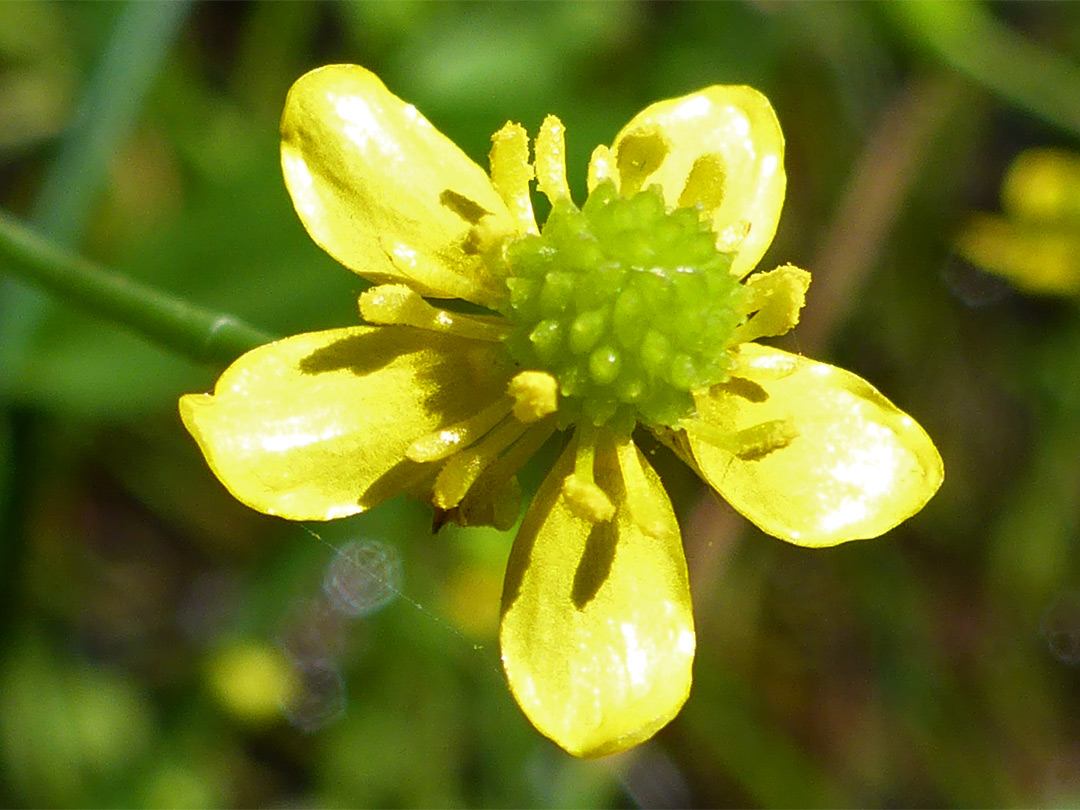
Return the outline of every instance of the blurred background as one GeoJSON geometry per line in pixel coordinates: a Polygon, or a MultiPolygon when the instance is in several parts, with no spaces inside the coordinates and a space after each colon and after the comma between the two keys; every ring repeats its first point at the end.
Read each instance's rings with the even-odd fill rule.
{"type": "MultiPolygon", "coordinates": [[[[305,70],[334,61],[365,64],[484,166],[491,134],[509,118],[535,132],[548,111],[566,123],[571,186],[582,196],[587,155],[646,104],[716,83],[750,83],[772,99],[787,138],[788,203],[765,267],[792,261],[815,275],[802,325],[782,345],[856,371],[916,418],[941,448],[946,483],[924,511],[883,538],[827,550],[800,550],[757,532],[663,452],[656,457],[683,524],[699,629],[694,691],[679,718],[643,748],[595,763],[573,760],[532,730],[511,699],[497,661],[497,603],[512,534],[449,528],[432,537],[430,509],[400,498],[356,519],[304,527],[254,513],[233,500],[211,474],[177,417],[177,396],[210,388],[224,364],[192,361],[24,283],[0,257],[0,805],[48,807],[447,806],[1073,806],[1080,801],[1080,321],[1080,4],[932,3],[190,3],[0,2],[0,207],[50,241],[155,288],[279,335],[355,323],[362,281],[320,252],[300,227],[279,174],[277,125],[286,90],[305,70]]],[[[525,490],[536,488],[551,453],[523,472],[525,490]]]]}

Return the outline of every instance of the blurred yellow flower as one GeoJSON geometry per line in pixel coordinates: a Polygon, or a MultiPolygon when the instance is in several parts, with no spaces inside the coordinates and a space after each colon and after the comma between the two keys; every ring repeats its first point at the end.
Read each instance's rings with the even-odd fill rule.
{"type": "Polygon", "coordinates": [[[240,720],[257,724],[279,719],[281,711],[299,687],[294,676],[282,654],[273,648],[250,642],[229,642],[211,656],[207,665],[207,679],[211,689],[226,711],[240,720]]]}
{"type": "Polygon", "coordinates": [[[1011,282],[1019,289],[1033,294],[1072,295],[1080,294],[1080,154],[1057,148],[1034,148],[1020,153],[1010,165],[1001,189],[1003,216],[981,213],[971,214],[956,238],[956,248],[963,257],[974,264],[1011,282]]]}
{"type": "Polygon", "coordinates": [[[255,349],[224,372],[212,395],[187,395],[180,412],[215,473],[236,497],[260,511],[296,520],[331,519],[363,511],[402,491],[432,503],[438,524],[513,526],[521,513],[517,469],[558,430],[570,433],[569,441],[526,512],[510,556],[503,589],[500,642],[509,687],[531,723],[573,755],[599,757],[642,743],[676,715],[689,693],[695,636],[681,536],[669,498],[630,434],[639,423],[649,429],[762,530],[796,544],[819,547],[879,535],[919,510],[943,480],[940,456],[922,429],[860,378],[839,369],[749,341],[786,332],[797,322],[810,274],[790,266],[750,275],[775,233],[785,189],[782,133],[768,100],[751,88],[716,86],[647,107],[589,161],[587,202],[579,209],[571,200],[566,179],[563,124],[552,115],[543,122],[532,152],[524,128],[510,122],[494,135],[488,175],[370,72],[358,66],[329,66],[304,75],[290,90],[282,121],[282,170],[296,209],[311,237],[335,258],[375,285],[359,297],[363,325],[301,335],[255,349]],[[553,209],[542,230],[536,225],[529,192],[533,178],[553,209]],[[442,307],[425,299],[459,299],[466,303],[442,307]]]}

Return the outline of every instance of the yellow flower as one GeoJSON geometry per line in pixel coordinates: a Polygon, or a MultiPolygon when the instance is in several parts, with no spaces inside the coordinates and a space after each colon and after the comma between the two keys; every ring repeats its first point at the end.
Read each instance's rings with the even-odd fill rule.
{"type": "Polygon", "coordinates": [[[1080,154],[1068,150],[1052,148],[1034,148],[1020,153],[1010,165],[1001,189],[1003,216],[981,213],[971,214],[956,238],[956,248],[964,258],[988,271],[1006,279],[1025,292],[1043,295],[1080,295],[1080,154]]]}
{"type": "Polygon", "coordinates": [[[369,71],[357,66],[329,66],[302,76],[289,93],[282,121],[282,166],[295,207],[311,237],[337,260],[377,285],[360,296],[361,325],[291,337],[245,354],[222,375],[212,395],[185,395],[180,412],[214,472],[236,497],[258,510],[296,520],[333,519],[366,510],[403,491],[432,502],[438,523],[514,525],[521,509],[516,470],[556,431],[567,431],[570,439],[525,514],[509,559],[502,601],[500,644],[508,685],[535,727],[574,755],[599,757],[645,741],[677,714],[689,692],[695,637],[681,534],[662,483],[630,435],[638,424],[650,429],[731,504],[766,532],[804,546],[825,546],[879,535],[919,510],[943,480],[941,459],[923,430],[864,381],[845,371],[749,341],[785,332],[796,323],[810,275],[791,266],[749,276],[775,233],[785,187],[782,132],[767,100],[751,88],[717,86],[647,107],[589,161],[589,199],[580,209],[571,201],[565,175],[563,127],[553,115],[543,122],[530,163],[528,138],[520,125],[508,124],[493,137],[490,177],[369,71]],[[534,219],[529,188],[534,177],[553,210],[541,232],[534,219]],[[440,307],[425,299],[468,301],[440,307]]]}

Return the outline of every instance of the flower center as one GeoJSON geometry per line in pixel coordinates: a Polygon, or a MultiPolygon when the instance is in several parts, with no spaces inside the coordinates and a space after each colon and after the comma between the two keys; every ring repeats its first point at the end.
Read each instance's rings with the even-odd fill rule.
{"type": "Polygon", "coordinates": [[[694,410],[690,391],[726,380],[730,363],[726,349],[743,315],[739,308],[746,298],[745,288],[729,272],[732,256],[716,250],[716,236],[695,207],[667,211],[659,188],[651,187],[629,197],[619,196],[611,182],[601,183],[580,210],[567,199],[556,202],[540,234],[519,238],[506,247],[512,331],[505,342],[514,360],[524,367],[546,371],[558,380],[560,427],[584,421],[628,434],[639,421],[651,426],[672,426],[694,410]]]}

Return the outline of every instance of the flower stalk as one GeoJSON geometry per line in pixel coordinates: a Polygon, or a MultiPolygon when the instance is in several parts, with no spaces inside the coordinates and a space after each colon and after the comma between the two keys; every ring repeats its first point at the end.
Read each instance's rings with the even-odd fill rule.
{"type": "Polygon", "coordinates": [[[88,312],[115,322],[164,347],[202,363],[213,364],[230,362],[243,353],[273,340],[275,336],[247,324],[230,315],[213,312],[149,287],[56,246],[8,214],[0,211],[0,270],[11,273],[88,312]]]}

